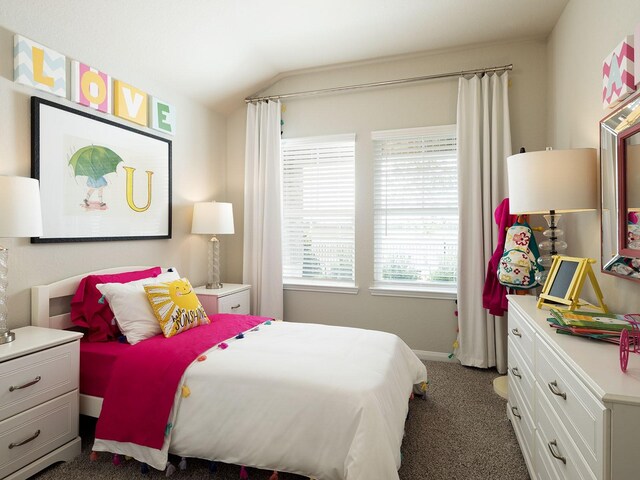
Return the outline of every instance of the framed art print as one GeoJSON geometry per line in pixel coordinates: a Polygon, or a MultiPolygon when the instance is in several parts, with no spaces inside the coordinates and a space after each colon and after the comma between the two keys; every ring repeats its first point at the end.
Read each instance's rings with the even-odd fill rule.
{"type": "Polygon", "coordinates": [[[32,97],[32,176],[40,181],[43,223],[43,236],[31,239],[33,243],[156,239],[171,239],[171,141],[94,115],[36,97],[32,97]]]}

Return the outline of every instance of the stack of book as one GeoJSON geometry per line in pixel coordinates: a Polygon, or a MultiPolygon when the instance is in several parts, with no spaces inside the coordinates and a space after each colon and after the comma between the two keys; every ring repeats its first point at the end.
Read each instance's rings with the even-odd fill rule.
{"type": "MultiPolygon", "coordinates": [[[[623,329],[631,331],[632,327],[624,315],[617,314],[585,311],[577,311],[554,309],[550,310],[552,317],[547,319],[551,327],[557,328],[557,333],[586,337],[609,342],[619,344],[620,340],[620,334],[623,329]]],[[[633,319],[637,320],[637,316],[633,319]]]]}

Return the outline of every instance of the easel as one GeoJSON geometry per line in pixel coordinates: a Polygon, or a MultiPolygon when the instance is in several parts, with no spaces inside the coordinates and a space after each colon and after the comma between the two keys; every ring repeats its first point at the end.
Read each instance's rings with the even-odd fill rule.
{"type": "Polygon", "coordinates": [[[570,257],[555,255],[550,270],[537,304],[537,308],[548,307],[558,307],[558,304],[565,305],[567,310],[574,310],[580,307],[585,307],[606,313],[608,310],[603,300],[603,295],[591,266],[596,260],[589,258],[570,257]],[[598,305],[593,305],[580,299],[581,291],[587,278],[590,280],[593,290],[598,301],[598,305]]]}

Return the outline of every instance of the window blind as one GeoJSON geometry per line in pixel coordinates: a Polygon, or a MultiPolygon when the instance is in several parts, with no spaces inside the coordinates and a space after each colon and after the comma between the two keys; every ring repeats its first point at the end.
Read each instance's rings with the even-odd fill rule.
{"type": "Polygon", "coordinates": [[[372,132],[374,151],[374,285],[379,286],[391,285],[418,287],[428,290],[428,286],[455,287],[457,276],[458,201],[457,190],[457,146],[455,125],[372,132]]]}
{"type": "Polygon", "coordinates": [[[324,284],[341,283],[347,285],[354,285],[355,235],[355,134],[292,139],[282,139],[283,190],[283,282],[291,284],[299,283],[324,284]]]}

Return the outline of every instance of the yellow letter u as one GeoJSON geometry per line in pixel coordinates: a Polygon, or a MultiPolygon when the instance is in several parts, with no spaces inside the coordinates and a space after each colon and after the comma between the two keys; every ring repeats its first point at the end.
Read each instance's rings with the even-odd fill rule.
{"type": "Polygon", "coordinates": [[[152,179],[153,171],[146,171],[147,175],[148,187],[148,193],[147,204],[143,207],[137,207],[134,202],[133,197],[133,176],[136,168],[125,166],[124,169],[126,173],[126,193],[127,203],[129,207],[133,210],[137,212],[144,212],[150,207],[152,198],[152,179]]]}

